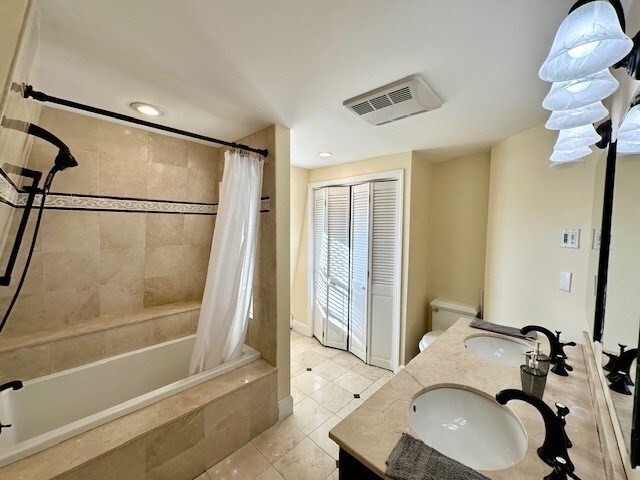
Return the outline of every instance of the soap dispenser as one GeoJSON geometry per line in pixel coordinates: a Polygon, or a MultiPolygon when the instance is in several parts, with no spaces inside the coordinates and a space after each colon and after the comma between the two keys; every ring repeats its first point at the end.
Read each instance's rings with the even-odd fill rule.
{"type": "Polygon", "coordinates": [[[541,352],[540,347],[540,342],[537,341],[534,350],[530,351],[525,354],[525,364],[520,366],[521,374],[522,390],[541,399],[543,396],[550,364],[550,358],[541,352]]]}

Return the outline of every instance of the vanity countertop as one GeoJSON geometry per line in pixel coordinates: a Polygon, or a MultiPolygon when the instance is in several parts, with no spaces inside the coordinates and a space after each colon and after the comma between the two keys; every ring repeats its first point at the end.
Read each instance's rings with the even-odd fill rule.
{"type": "MultiPolygon", "coordinates": [[[[467,350],[463,341],[470,336],[493,334],[469,327],[470,319],[461,319],[353,412],[331,430],[329,435],[339,446],[384,479],[386,460],[403,432],[419,437],[410,425],[409,414],[410,405],[414,397],[428,389],[448,386],[463,387],[494,398],[496,393],[507,388],[521,388],[520,372],[518,368],[498,365],[484,360],[467,350]]],[[[579,346],[566,348],[567,362],[575,368],[568,378],[549,373],[544,398],[551,407],[557,401],[570,407],[566,430],[574,445],[569,451],[571,459],[576,467],[576,474],[583,479],[606,479],[604,464],[590,391],[589,382],[583,349],[579,346]]],[[[488,478],[503,480],[542,479],[552,469],[539,459],[536,450],[544,441],[544,424],[538,411],[530,405],[519,401],[511,401],[507,405],[520,419],[528,435],[527,453],[521,461],[510,468],[494,471],[482,471],[488,478]]],[[[545,352],[549,351],[546,337],[539,335],[545,352]]]]}

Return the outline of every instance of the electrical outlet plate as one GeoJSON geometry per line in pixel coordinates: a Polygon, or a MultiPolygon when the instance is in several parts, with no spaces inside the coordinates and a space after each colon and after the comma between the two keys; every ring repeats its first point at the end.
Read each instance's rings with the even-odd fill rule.
{"type": "Polygon", "coordinates": [[[560,277],[560,281],[559,286],[560,290],[568,292],[572,291],[571,290],[572,273],[570,272],[561,272],[560,277]]]}
{"type": "Polygon", "coordinates": [[[564,248],[579,249],[580,229],[563,229],[562,234],[561,247],[564,248]]]}

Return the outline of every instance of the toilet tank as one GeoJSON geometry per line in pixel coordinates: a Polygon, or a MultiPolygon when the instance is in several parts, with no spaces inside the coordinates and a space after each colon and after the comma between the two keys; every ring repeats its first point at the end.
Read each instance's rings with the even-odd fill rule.
{"type": "Polygon", "coordinates": [[[460,317],[475,318],[479,312],[479,306],[475,306],[467,303],[459,302],[438,297],[430,303],[432,314],[432,330],[446,330],[459,320],[460,317]]]}

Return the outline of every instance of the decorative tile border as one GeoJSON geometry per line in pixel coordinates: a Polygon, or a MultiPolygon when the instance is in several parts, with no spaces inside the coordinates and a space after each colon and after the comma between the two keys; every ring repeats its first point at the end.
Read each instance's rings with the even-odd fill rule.
{"type": "Polygon", "coordinates": [[[18,201],[18,197],[19,195],[13,184],[2,174],[0,174],[0,201],[1,201],[15,207],[18,201]]]}
{"type": "MultiPolygon", "coordinates": [[[[126,212],[151,213],[184,214],[216,215],[218,210],[218,203],[214,204],[130,198],[52,193],[46,196],[45,209],[126,212]]],[[[0,175],[0,201],[16,208],[24,208],[27,202],[28,194],[23,192],[18,192],[7,179],[0,175]]],[[[260,212],[266,212],[270,211],[270,197],[262,197],[260,204],[260,212]]],[[[39,206],[41,201],[41,194],[35,196],[34,206],[39,206]]]]}

